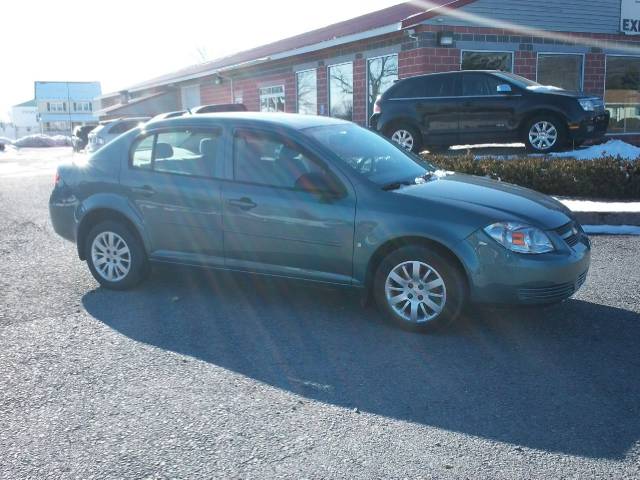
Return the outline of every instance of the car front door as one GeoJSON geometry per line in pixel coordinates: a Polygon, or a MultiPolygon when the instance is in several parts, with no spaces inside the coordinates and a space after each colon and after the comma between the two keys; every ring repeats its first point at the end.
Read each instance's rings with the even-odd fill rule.
{"type": "Polygon", "coordinates": [[[337,172],[333,172],[306,149],[291,141],[290,136],[268,130],[240,128],[233,133],[231,154],[233,180],[224,184],[222,193],[223,199],[225,261],[228,268],[350,284],[352,277],[353,235],[355,216],[355,195],[348,181],[337,172]]]}
{"type": "Polygon", "coordinates": [[[135,205],[144,222],[151,244],[151,256],[158,259],[177,260],[189,263],[224,264],[222,224],[221,181],[224,164],[223,145],[220,128],[195,129],[181,128],[147,133],[134,142],[126,172],[121,175],[121,184],[125,189],[131,203],[135,205]]]}
{"type": "Polygon", "coordinates": [[[506,84],[507,82],[489,74],[481,72],[463,73],[462,84],[462,93],[460,109],[460,142],[466,144],[513,141],[517,136],[517,120],[516,113],[523,96],[512,87],[512,92],[498,92],[498,86],[506,84]]]}

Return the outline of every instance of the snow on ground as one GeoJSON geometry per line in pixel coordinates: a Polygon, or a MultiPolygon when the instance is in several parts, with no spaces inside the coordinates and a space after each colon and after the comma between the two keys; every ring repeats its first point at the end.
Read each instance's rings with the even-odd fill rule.
{"type": "Polygon", "coordinates": [[[607,156],[620,157],[626,160],[635,160],[640,158],[640,147],[629,144],[621,140],[610,140],[603,144],[595,145],[572,151],[551,153],[550,156],[558,158],[567,157],[575,158],[581,160],[591,160],[607,156]]]}
{"type": "Polygon", "coordinates": [[[628,225],[583,225],[583,228],[587,234],[591,234],[622,235],[640,235],[640,226],[628,225]]]}
{"type": "Polygon", "coordinates": [[[488,144],[463,145],[455,145],[450,147],[450,150],[456,151],[461,150],[477,149],[490,148],[523,148],[526,146],[522,143],[508,143],[504,144],[494,143],[488,144]]]}
{"type": "Polygon", "coordinates": [[[556,198],[571,210],[575,212],[627,212],[640,213],[640,202],[622,202],[585,200],[556,198]]]}

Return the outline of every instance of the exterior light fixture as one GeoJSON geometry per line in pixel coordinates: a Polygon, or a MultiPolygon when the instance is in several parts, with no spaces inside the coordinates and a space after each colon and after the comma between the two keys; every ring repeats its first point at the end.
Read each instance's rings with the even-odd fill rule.
{"type": "Polygon", "coordinates": [[[438,35],[438,44],[441,46],[452,46],[454,43],[454,36],[453,32],[439,32],[438,35]]]}
{"type": "Polygon", "coordinates": [[[223,81],[222,77],[218,75],[214,78],[214,84],[217,85],[221,85],[223,81]]]}

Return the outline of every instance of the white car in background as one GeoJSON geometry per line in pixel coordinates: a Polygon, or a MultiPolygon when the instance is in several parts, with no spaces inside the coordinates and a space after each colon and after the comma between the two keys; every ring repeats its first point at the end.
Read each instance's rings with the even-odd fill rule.
{"type": "Polygon", "coordinates": [[[88,138],[88,144],[86,150],[89,152],[94,152],[120,135],[134,128],[140,124],[148,121],[150,117],[132,117],[130,118],[126,118],[101,122],[96,128],[89,133],[88,138]]]}

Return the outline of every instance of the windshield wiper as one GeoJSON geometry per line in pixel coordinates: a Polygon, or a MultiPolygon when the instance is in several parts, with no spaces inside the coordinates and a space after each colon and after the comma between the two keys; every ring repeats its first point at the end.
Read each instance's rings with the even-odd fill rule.
{"type": "Polygon", "coordinates": [[[386,191],[396,190],[404,186],[414,185],[415,183],[416,182],[406,181],[396,181],[398,182],[394,182],[386,184],[382,186],[382,189],[386,191]]]}

